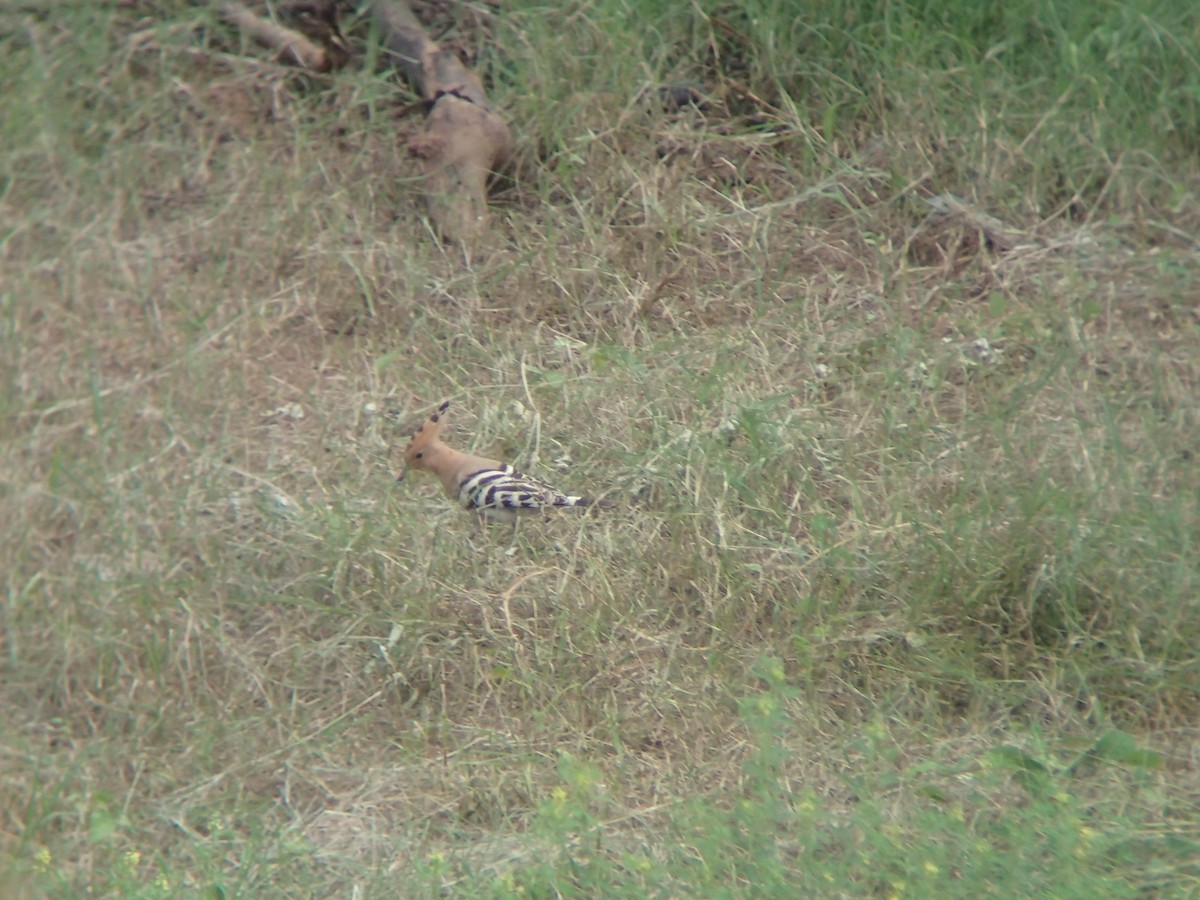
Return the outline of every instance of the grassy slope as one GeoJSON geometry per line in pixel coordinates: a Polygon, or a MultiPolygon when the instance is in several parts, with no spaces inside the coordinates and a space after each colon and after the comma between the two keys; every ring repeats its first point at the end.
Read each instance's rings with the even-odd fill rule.
{"type": "Polygon", "coordinates": [[[1198,677],[1197,470],[1200,70],[1194,51],[1200,16],[1165,3],[1019,3],[924,14],[897,4],[822,4],[793,21],[790,4],[595,3],[562,11],[520,4],[463,35],[521,138],[515,178],[499,192],[494,242],[469,261],[427,239],[391,111],[405,99],[367,67],[314,83],[257,62],[201,11],[163,2],[158,22],[78,7],[58,22],[17,11],[1,16],[0,189],[0,569],[4,574],[0,808],[13,892],[320,896],[432,894],[448,883],[466,894],[733,893],[1104,895],[1196,890],[1198,677]],[[454,398],[455,439],[573,487],[599,486],[628,510],[523,529],[512,555],[421,481],[393,487],[397,444],[444,397],[454,398]],[[929,218],[927,198],[951,192],[1021,233],[1017,248],[999,254],[958,221],[929,218]],[[638,96],[667,82],[703,85],[712,105],[670,113],[638,96]]]}

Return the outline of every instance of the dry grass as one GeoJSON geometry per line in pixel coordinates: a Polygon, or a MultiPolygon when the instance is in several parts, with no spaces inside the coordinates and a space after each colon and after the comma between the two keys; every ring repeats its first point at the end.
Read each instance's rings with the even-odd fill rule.
{"type": "MultiPolygon", "coordinates": [[[[772,747],[771,784],[813,812],[815,835],[857,820],[865,802],[903,836],[925,789],[984,822],[1024,808],[1026,793],[1004,780],[984,785],[988,752],[1006,743],[1059,762],[1116,725],[1162,755],[1164,768],[1064,773],[1061,788],[1098,809],[1086,828],[1195,841],[1198,598],[1195,557],[1200,336],[1195,168],[1135,156],[1112,161],[1106,186],[1058,199],[1031,180],[1002,214],[1018,240],[1002,253],[966,221],[932,215],[926,199],[963,190],[959,144],[938,123],[864,140],[850,127],[822,145],[794,110],[756,106],[736,91],[705,110],[599,94],[546,124],[542,108],[512,96],[526,155],[499,194],[493,239],[470,255],[433,243],[420,219],[385,85],[367,72],[311,81],[234,55],[176,8],[178,25],[131,45],[136,24],[91,13],[106,41],[85,42],[56,23],[19,13],[6,40],[26,69],[7,103],[0,232],[4,396],[0,470],[0,569],[7,573],[0,700],[10,723],[0,759],[1,846],[21,883],[64,894],[221,889],[230,894],[347,895],[353,885],[383,897],[401,875],[412,893],[487,883],[497,896],[537,879],[568,833],[599,833],[596,855],[632,872],[667,867],[676,893],[696,888],[660,831],[701,859],[693,800],[736,811],[772,747]],[[622,501],[622,511],[522,529],[515,552],[448,504],[430,481],[393,486],[397,452],[413,424],[441,399],[454,398],[454,440],[622,501]],[[774,697],[786,714],[756,731],[753,698],[774,697]],[[75,87],[52,101],[39,82],[75,87]],[[87,52],[109,54],[85,79],[87,52]]],[[[979,161],[987,185],[1029,150],[997,134],[979,161]]],[[[1157,883],[1114,849],[1105,864],[1133,884],[1157,883]]],[[[802,860],[807,840],[789,831],[783,858],[802,860]]],[[[889,890],[851,875],[839,889],[889,890]]]]}

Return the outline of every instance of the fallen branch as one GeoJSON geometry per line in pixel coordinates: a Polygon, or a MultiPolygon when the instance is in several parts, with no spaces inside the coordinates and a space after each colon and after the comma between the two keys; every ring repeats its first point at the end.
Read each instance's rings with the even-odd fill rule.
{"type": "Polygon", "coordinates": [[[989,244],[1000,252],[1007,252],[1015,248],[1025,235],[1020,231],[1010,228],[997,218],[975,208],[952,194],[942,194],[925,200],[931,208],[931,216],[958,220],[967,226],[981,233],[989,244]]]}
{"type": "Polygon", "coordinates": [[[487,216],[487,179],[508,159],[512,144],[509,128],[488,103],[482,83],[452,52],[438,47],[426,34],[405,0],[376,0],[374,7],[375,20],[392,63],[422,97],[429,111],[423,132],[410,139],[410,152],[422,162],[425,173],[425,198],[436,229],[444,239],[468,243],[484,229],[487,216]]]}
{"type": "Polygon", "coordinates": [[[323,47],[302,33],[261,17],[240,3],[229,0],[221,6],[221,14],[228,22],[254,41],[264,46],[277,50],[280,61],[318,72],[324,73],[341,66],[348,56],[348,51],[336,30],[336,23],[331,27],[330,38],[331,47],[323,47]]]}

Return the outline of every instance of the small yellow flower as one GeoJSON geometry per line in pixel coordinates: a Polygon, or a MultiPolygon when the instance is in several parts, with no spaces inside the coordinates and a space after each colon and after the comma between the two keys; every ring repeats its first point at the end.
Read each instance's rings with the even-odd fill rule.
{"type": "Polygon", "coordinates": [[[578,790],[583,791],[589,791],[601,784],[601,776],[599,770],[594,767],[588,766],[581,766],[572,774],[570,779],[573,787],[578,790]]]}
{"type": "Polygon", "coordinates": [[[47,871],[52,860],[52,856],[50,851],[47,847],[42,847],[35,853],[35,861],[40,871],[47,871]]]}
{"type": "Polygon", "coordinates": [[[1094,840],[1098,833],[1095,829],[1087,826],[1081,826],[1078,832],[1083,840],[1088,841],[1094,840]]]}
{"type": "Polygon", "coordinates": [[[924,868],[927,873],[931,875],[937,875],[940,871],[939,867],[933,862],[927,859],[924,863],[924,868]]]}
{"type": "Polygon", "coordinates": [[[170,882],[165,873],[160,873],[155,882],[156,887],[165,892],[169,891],[170,887],[170,882]]]}
{"type": "Polygon", "coordinates": [[[560,813],[566,808],[568,800],[568,792],[561,786],[556,786],[551,793],[551,805],[554,811],[560,813]]]}
{"type": "Polygon", "coordinates": [[[505,872],[498,877],[499,885],[509,893],[522,893],[524,889],[523,886],[518,886],[514,875],[510,872],[505,872]]]}
{"type": "Polygon", "coordinates": [[[124,862],[129,869],[136,869],[140,863],[141,857],[139,852],[135,850],[130,850],[125,853],[124,858],[124,862]]]}

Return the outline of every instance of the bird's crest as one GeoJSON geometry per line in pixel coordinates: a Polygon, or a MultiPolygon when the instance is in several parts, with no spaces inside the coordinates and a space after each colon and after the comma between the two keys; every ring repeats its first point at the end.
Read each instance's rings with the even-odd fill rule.
{"type": "Polygon", "coordinates": [[[446,425],[445,414],[450,404],[448,400],[441,404],[421,426],[415,432],[405,449],[404,456],[406,464],[412,465],[422,459],[425,449],[438,440],[446,425]]]}

